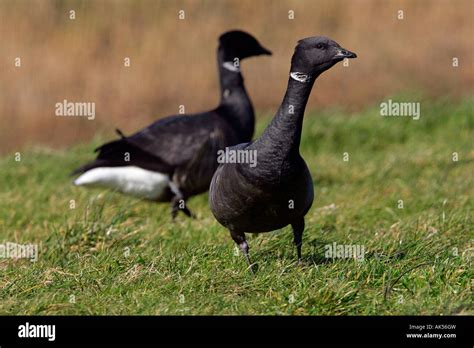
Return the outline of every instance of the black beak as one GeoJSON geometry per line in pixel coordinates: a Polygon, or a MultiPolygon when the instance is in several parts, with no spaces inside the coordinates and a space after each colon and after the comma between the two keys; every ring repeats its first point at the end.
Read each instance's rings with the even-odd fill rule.
{"type": "Polygon", "coordinates": [[[334,57],[334,59],[354,58],[357,58],[357,56],[356,54],[352,52],[342,48],[338,48],[338,51],[334,57]]]}
{"type": "Polygon", "coordinates": [[[260,55],[272,55],[272,52],[269,50],[261,46],[260,47],[260,55]]]}

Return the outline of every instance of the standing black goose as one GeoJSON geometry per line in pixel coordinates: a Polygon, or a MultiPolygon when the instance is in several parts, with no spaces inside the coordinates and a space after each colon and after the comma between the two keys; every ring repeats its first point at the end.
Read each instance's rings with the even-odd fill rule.
{"type": "Polygon", "coordinates": [[[258,233],[272,231],[291,224],[297,249],[298,260],[301,260],[301,252],[302,236],[305,224],[304,217],[313,203],[313,185],[311,175],[299,152],[299,148],[305,107],[315,80],[322,73],[345,58],[356,58],[355,54],[340,47],[340,45],[326,37],[311,37],[299,41],[292,58],[290,74],[287,90],[282,103],[275,116],[260,138],[254,142],[236,145],[228,150],[243,153],[253,151],[257,159],[256,164],[251,165],[243,163],[226,163],[219,166],[212,179],[209,197],[210,207],[216,219],[230,231],[231,236],[243,252],[252,270],[245,233],[258,233]]]}
{"type": "Polygon", "coordinates": [[[207,191],[213,174],[217,168],[217,153],[219,149],[251,140],[254,132],[254,109],[245,89],[240,69],[240,61],[248,57],[262,55],[271,55],[270,51],[261,46],[253,36],[242,31],[230,31],[220,35],[217,56],[221,93],[220,105],[211,111],[190,115],[176,115],[161,119],[138,132],[128,137],[117,131],[121,138],[103,145],[95,150],[98,154],[95,160],[75,170],[73,174],[83,174],[73,182],[79,186],[84,185],[109,187],[130,195],[156,201],[171,201],[173,220],[180,209],[188,216],[193,216],[185,203],[189,197],[207,191]]]}

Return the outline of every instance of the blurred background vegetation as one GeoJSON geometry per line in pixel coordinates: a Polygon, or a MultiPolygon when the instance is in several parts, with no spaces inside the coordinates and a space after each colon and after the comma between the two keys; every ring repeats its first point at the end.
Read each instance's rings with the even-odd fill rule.
{"type": "Polygon", "coordinates": [[[60,147],[89,140],[98,132],[111,133],[116,126],[128,134],[158,118],[178,112],[179,105],[185,105],[187,113],[213,108],[218,102],[218,84],[215,56],[218,35],[229,29],[243,29],[253,34],[275,54],[271,57],[252,58],[242,64],[247,88],[259,115],[272,114],[277,108],[285,90],[291,54],[298,39],[315,35],[327,35],[358,54],[359,59],[351,61],[349,68],[339,64],[332,73],[319,79],[309,104],[309,109],[336,107],[350,113],[380,103],[382,99],[404,92],[406,101],[419,101],[420,97],[434,99],[441,96],[456,100],[472,95],[474,78],[473,0],[404,1],[338,0],[319,1],[307,0],[287,1],[255,0],[133,1],[29,1],[0,0],[0,153],[8,153],[36,144],[60,147]],[[55,117],[55,103],[63,100],[96,102],[96,119],[55,117]],[[459,68],[452,67],[452,57],[459,57],[459,68]],[[15,57],[21,57],[21,68],[14,68],[15,57]],[[131,67],[124,67],[124,57],[131,57],[131,67]],[[179,10],[185,10],[185,20],[178,19],[179,10]],[[69,10],[75,10],[75,20],[69,20],[69,10]],[[399,9],[404,11],[404,20],[397,19],[399,9]],[[289,11],[294,11],[294,20],[288,18],[289,11]]]}

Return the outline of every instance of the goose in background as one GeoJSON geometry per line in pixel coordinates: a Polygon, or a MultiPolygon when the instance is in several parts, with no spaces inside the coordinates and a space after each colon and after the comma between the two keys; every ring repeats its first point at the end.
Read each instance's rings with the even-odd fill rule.
{"type": "Polygon", "coordinates": [[[213,175],[218,166],[217,159],[217,152],[226,147],[251,140],[254,132],[254,109],[245,88],[239,62],[246,58],[261,55],[271,55],[270,51],[265,48],[251,35],[242,31],[236,30],[224,33],[219,38],[219,45],[217,51],[217,58],[220,83],[220,103],[216,108],[210,111],[189,115],[176,115],[163,118],[134,134],[127,136],[117,129],[120,138],[100,146],[95,150],[98,154],[95,160],[75,170],[72,174],[81,174],[73,183],[78,186],[97,186],[111,188],[126,194],[149,200],[161,202],[171,202],[173,221],[180,209],[188,216],[193,215],[186,205],[186,201],[189,197],[207,191],[213,175]]]}
{"type": "Polygon", "coordinates": [[[249,255],[249,247],[244,233],[257,233],[273,231],[291,224],[297,251],[298,260],[301,261],[302,237],[305,225],[304,217],[310,208],[314,198],[312,177],[299,151],[303,120],[305,108],[314,83],[318,76],[345,58],[356,58],[356,54],[344,49],[334,41],[325,37],[309,37],[299,41],[292,58],[290,73],[287,89],[281,105],[270,124],[256,141],[231,147],[228,151],[254,151],[257,159],[255,166],[244,163],[228,163],[220,164],[211,181],[209,200],[211,210],[217,220],[230,231],[231,237],[240,248],[245,256],[251,271],[253,270],[249,255]]]}

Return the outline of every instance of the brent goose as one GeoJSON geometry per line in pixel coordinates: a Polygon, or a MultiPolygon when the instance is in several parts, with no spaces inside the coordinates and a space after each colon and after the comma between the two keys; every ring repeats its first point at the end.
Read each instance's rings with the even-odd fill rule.
{"type": "Polygon", "coordinates": [[[94,150],[99,153],[95,160],[75,170],[73,174],[83,174],[74,181],[75,185],[98,186],[113,188],[123,193],[150,200],[162,202],[172,202],[172,219],[181,210],[188,216],[193,216],[186,206],[186,201],[189,197],[207,191],[213,175],[218,166],[217,159],[217,151],[238,143],[251,141],[254,130],[254,109],[245,89],[240,68],[240,61],[251,56],[271,55],[270,51],[265,48],[251,35],[242,31],[230,31],[220,35],[217,56],[220,84],[220,104],[213,110],[191,115],[175,115],[158,120],[149,126],[130,136],[125,136],[121,131],[117,131],[121,138],[103,145],[94,150]]]}
{"type": "Polygon", "coordinates": [[[229,230],[232,238],[239,246],[246,258],[253,273],[253,269],[249,256],[249,249],[244,233],[257,233],[266,232],[282,228],[288,225],[292,225],[298,260],[301,261],[302,236],[305,224],[304,217],[312,205],[313,199],[313,182],[306,164],[299,152],[304,112],[313,84],[318,76],[345,58],[355,58],[356,54],[344,49],[334,41],[326,37],[310,37],[299,41],[292,58],[287,90],[281,105],[271,123],[256,141],[231,147],[228,151],[256,153],[257,164],[252,166],[246,163],[224,163],[219,166],[213,177],[210,188],[209,201],[210,207],[216,219],[229,230]]]}

